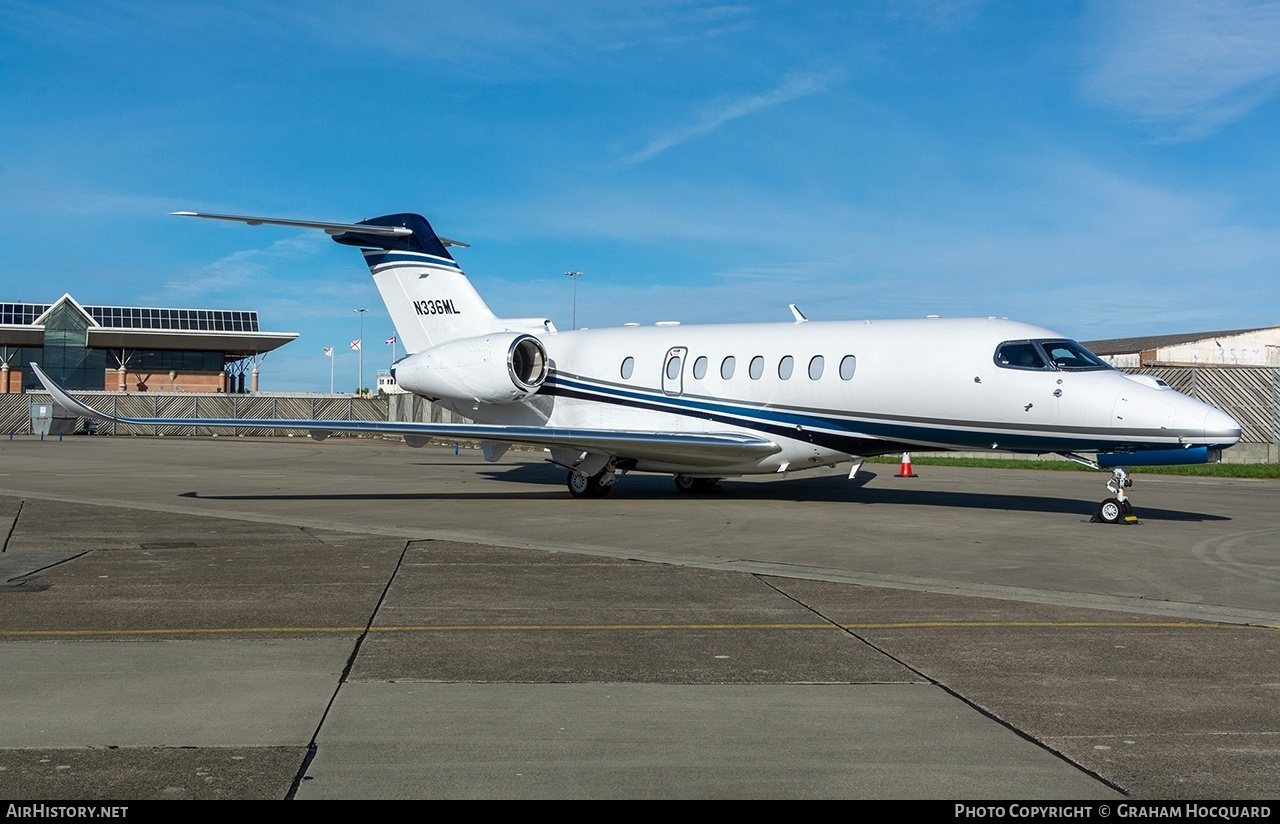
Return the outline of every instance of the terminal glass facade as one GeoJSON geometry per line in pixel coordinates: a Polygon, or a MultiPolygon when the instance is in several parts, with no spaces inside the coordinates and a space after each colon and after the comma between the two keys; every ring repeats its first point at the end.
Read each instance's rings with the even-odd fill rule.
{"type": "MultiPolygon", "coordinates": [[[[39,357],[33,359],[64,387],[73,390],[103,390],[107,360],[106,351],[87,349],[88,321],[71,305],[64,303],[51,313],[45,323],[44,344],[39,357]]],[[[27,373],[31,370],[24,370],[24,389],[28,387],[27,373]]],[[[30,389],[38,385],[32,372],[30,389]]]]}

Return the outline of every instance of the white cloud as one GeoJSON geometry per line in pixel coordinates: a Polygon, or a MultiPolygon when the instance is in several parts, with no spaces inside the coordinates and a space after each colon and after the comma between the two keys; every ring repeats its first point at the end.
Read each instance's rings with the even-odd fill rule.
{"type": "Polygon", "coordinates": [[[237,251],[164,283],[164,291],[177,298],[188,300],[220,295],[242,295],[247,292],[261,295],[275,288],[296,289],[296,273],[281,276],[281,270],[289,264],[315,257],[324,246],[327,238],[319,233],[306,232],[272,242],[268,247],[237,251]]]}
{"type": "Polygon", "coordinates": [[[950,31],[970,23],[973,19],[987,4],[986,0],[896,0],[886,6],[884,12],[886,20],[918,24],[937,31],[950,31]]]}
{"type": "Polygon", "coordinates": [[[64,179],[58,175],[58,170],[34,169],[16,164],[14,169],[1,168],[0,175],[4,185],[5,197],[0,199],[0,215],[8,215],[23,219],[38,218],[42,220],[53,218],[61,220],[80,219],[152,219],[187,207],[187,203],[179,198],[135,193],[106,191],[81,181],[64,179]]]}
{"type": "Polygon", "coordinates": [[[1093,38],[1088,54],[1091,64],[1084,79],[1084,94],[1091,101],[1138,121],[1160,127],[1169,140],[1201,139],[1280,94],[1280,4],[1271,0],[1147,0],[1098,6],[1086,21],[1093,38]]]}
{"type": "Polygon", "coordinates": [[[750,28],[754,8],[733,3],[709,6],[679,0],[617,4],[593,2],[549,5],[539,0],[446,0],[429,4],[407,4],[386,0],[372,0],[362,5],[362,16],[375,24],[340,27],[333,22],[349,12],[348,4],[326,0],[320,3],[267,6],[252,4],[253,12],[268,17],[283,31],[304,31],[318,43],[344,50],[358,50],[414,63],[428,63],[449,74],[496,82],[536,79],[541,81],[551,76],[582,78],[585,62],[596,56],[631,52],[648,54],[680,44],[697,43],[704,47],[710,41],[750,28]]]}
{"type": "Polygon", "coordinates": [[[785,319],[787,302],[797,302],[812,319],[948,315],[1007,316],[1039,323],[1075,336],[1099,338],[1200,328],[1265,325],[1280,303],[1273,262],[1280,258],[1280,229],[1243,210],[1229,193],[1145,179],[1074,154],[1052,152],[1028,158],[981,186],[917,191],[907,204],[858,204],[742,183],[634,185],[582,194],[539,193],[532,203],[509,203],[498,221],[509,232],[527,235],[538,252],[485,268],[506,270],[492,297],[495,312],[528,315],[522,305],[535,295],[539,312],[567,318],[570,293],[564,283],[528,284],[524,279],[555,268],[555,246],[578,250],[572,266],[589,272],[579,291],[579,319],[594,325],[676,319],[687,322],[785,319]]]}
{"type": "Polygon", "coordinates": [[[656,138],[643,148],[619,160],[618,166],[636,166],[675,146],[713,131],[728,122],[763,110],[823,91],[832,80],[832,74],[793,74],[778,86],[765,92],[724,100],[717,100],[703,106],[693,123],[671,129],[656,138]]]}

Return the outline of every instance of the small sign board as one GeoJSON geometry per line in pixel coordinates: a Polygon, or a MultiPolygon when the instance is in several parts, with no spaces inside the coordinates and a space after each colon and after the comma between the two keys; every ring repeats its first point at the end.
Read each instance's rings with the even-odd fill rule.
{"type": "Polygon", "coordinates": [[[30,423],[32,433],[42,438],[50,433],[53,417],[54,404],[32,402],[30,406],[30,423]]]}

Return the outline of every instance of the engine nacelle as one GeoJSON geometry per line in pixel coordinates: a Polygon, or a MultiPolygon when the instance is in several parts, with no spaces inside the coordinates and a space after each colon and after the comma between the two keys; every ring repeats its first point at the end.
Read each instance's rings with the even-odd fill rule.
{"type": "Polygon", "coordinates": [[[395,373],[396,383],[403,389],[426,397],[499,404],[519,401],[535,394],[544,382],[549,370],[549,360],[542,342],[531,335],[500,332],[477,337],[455,340],[409,356],[396,364],[395,373]]]}

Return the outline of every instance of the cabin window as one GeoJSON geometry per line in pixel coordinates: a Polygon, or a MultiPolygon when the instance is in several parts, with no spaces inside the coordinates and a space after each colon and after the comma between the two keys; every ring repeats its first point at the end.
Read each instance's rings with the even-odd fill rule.
{"type": "Polygon", "coordinates": [[[620,372],[621,376],[624,380],[628,380],[631,378],[634,371],[635,362],[633,357],[629,356],[622,361],[620,372]]]}
{"type": "Polygon", "coordinates": [[[701,380],[705,378],[708,367],[708,359],[704,356],[699,356],[695,361],[693,368],[693,377],[697,380],[701,380]]]}
{"type": "Polygon", "coordinates": [[[758,380],[763,376],[764,362],[764,357],[757,355],[751,360],[749,366],[749,377],[753,380],[758,380]]]}
{"type": "Polygon", "coordinates": [[[735,373],[736,360],[734,356],[726,356],[722,362],[720,372],[722,379],[727,380],[731,379],[735,373]]]}
{"type": "Polygon", "coordinates": [[[856,357],[852,355],[847,355],[841,360],[839,371],[840,378],[846,382],[852,379],[856,370],[856,357]]]}
{"type": "Polygon", "coordinates": [[[792,356],[788,355],[783,357],[779,362],[778,373],[780,379],[785,380],[789,380],[793,373],[794,369],[794,360],[792,356]]]}
{"type": "Polygon", "coordinates": [[[810,379],[815,381],[819,380],[822,376],[824,369],[825,362],[823,356],[817,355],[810,360],[808,368],[808,374],[810,379]]]}
{"type": "Polygon", "coordinates": [[[997,348],[995,356],[995,361],[998,366],[1005,368],[1033,370],[1042,370],[1048,368],[1048,364],[1038,347],[1031,341],[1013,341],[1000,344],[997,348]]]}
{"type": "Polygon", "coordinates": [[[666,368],[666,375],[668,379],[675,380],[679,378],[681,370],[682,360],[680,356],[676,355],[669,358],[666,368]]]}

